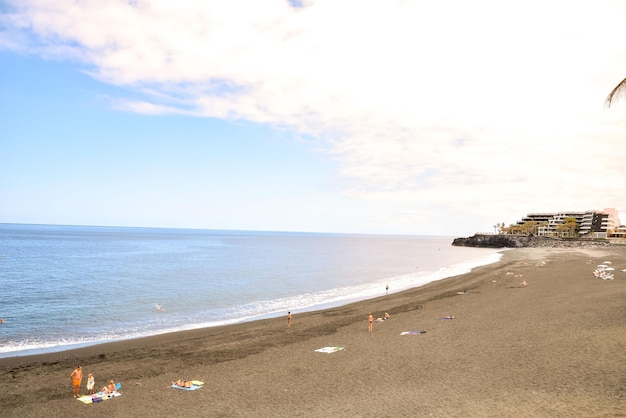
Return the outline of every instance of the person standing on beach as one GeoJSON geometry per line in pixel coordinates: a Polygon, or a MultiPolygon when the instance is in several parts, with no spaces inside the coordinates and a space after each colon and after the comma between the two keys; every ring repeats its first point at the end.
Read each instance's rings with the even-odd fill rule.
{"type": "Polygon", "coordinates": [[[91,373],[89,373],[88,376],[87,387],[89,395],[90,394],[94,394],[95,379],[91,373]]]}
{"type": "Polygon", "coordinates": [[[371,332],[373,328],[373,316],[371,312],[368,315],[368,331],[370,331],[371,332]]]}
{"type": "Polygon", "coordinates": [[[290,310],[287,315],[288,327],[290,327],[292,322],[292,316],[290,310]]]}
{"type": "Polygon", "coordinates": [[[389,287],[388,283],[386,286],[386,293],[388,296],[389,287]]]}
{"type": "Polygon", "coordinates": [[[82,370],[80,365],[78,365],[76,369],[70,374],[70,377],[72,381],[73,389],[73,393],[74,397],[78,397],[79,395],[80,386],[82,381],[82,370]]]}

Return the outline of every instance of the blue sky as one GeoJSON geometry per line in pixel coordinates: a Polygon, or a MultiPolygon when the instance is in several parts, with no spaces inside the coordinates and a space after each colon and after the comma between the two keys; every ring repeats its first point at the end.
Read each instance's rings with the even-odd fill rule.
{"type": "Polygon", "coordinates": [[[298,8],[285,1],[228,2],[86,1],[13,0],[0,2],[0,178],[0,222],[368,233],[463,235],[492,230],[495,222],[513,223],[529,212],[617,208],[626,221],[626,99],[604,108],[605,95],[626,76],[626,8],[616,2],[598,1],[591,11],[586,2],[527,2],[519,5],[495,1],[445,2],[303,1],[298,8]]]}

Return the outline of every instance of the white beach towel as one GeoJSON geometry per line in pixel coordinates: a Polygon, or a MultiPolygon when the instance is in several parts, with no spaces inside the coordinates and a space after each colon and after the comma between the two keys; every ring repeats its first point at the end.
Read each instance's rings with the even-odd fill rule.
{"type": "Polygon", "coordinates": [[[334,347],[328,346],[330,347],[325,347],[318,349],[314,350],[317,352],[326,353],[332,353],[344,350],[344,347],[334,347]]]}
{"type": "Polygon", "coordinates": [[[426,333],[426,331],[403,331],[405,332],[401,332],[400,335],[421,335],[426,333]]]}

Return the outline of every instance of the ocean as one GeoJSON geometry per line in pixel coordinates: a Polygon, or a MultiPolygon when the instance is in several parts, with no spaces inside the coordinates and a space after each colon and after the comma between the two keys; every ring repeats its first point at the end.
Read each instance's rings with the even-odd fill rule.
{"type": "Polygon", "coordinates": [[[0,336],[0,358],[60,351],[82,346],[190,329],[216,326],[307,311],[331,307],[384,295],[387,283],[390,294],[470,271],[474,267],[499,261],[499,250],[451,246],[452,237],[371,235],[143,228],[0,224],[0,336]]]}

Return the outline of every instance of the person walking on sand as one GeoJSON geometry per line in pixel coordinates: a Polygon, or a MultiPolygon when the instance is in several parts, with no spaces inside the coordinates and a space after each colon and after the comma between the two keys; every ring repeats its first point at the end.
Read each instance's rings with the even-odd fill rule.
{"type": "Polygon", "coordinates": [[[292,316],[290,310],[287,315],[288,328],[289,327],[290,327],[292,323],[292,316]]]}
{"type": "Polygon", "coordinates": [[[80,365],[78,365],[76,369],[70,374],[70,377],[72,381],[73,389],[73,393],[74,397],[78,397],[79,395],[80,386],[82,381],[82,370],[80,365]]]}
{"type": "Polygon", "coordinates": [[[368,331],[371,332],[373,328],[373,316],[371,312],[368,315],[368,331]]]}

